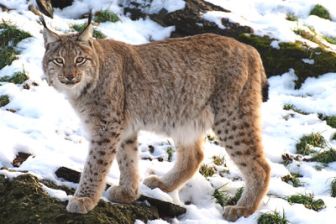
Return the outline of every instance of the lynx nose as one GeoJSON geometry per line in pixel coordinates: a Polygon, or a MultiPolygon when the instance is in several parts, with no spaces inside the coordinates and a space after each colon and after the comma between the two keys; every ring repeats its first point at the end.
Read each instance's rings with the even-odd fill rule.
{"type": "Polygon", "coordinates": [[[65,76],[67,80],[72,81],[74,79],[75,75],[71,73],[69,74],[68,74],[65,76]]]}

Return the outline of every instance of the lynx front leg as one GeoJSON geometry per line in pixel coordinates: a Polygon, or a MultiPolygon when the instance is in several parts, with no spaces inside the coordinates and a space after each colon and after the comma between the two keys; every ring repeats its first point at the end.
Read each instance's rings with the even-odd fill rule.
{"type": "Polygon", "coordinates": [[[109,199],[112,201],[122,203],[130,203],[137,199],[139,195],[138,191],[139,185],[138,162],[137,135],[129,138],[122,142],[119,147],[117,153],[117,158],[120,174],[119,186],[113,186],[108,190],[109,194],[109,199]]]}
{"type": "Polygon", "coordinates": [[[90,151],[85,165],[84,170],[81,176],[80,182],[78,187],[73,198],[71,198],[67,206],[67,210],[68,212],[85,214],[86,213],[94,208],[98,202],[104,189],[105,185],[105,177],[108,171],[115,156],[116,152],[116,144],[118,140],[117,133],[111,136],[98,137],[94,138],[91,142],[90,151]]]}
{"type": "Polygon", "coordinates": [[[161,178],[156,177],[158,176],[151,176],[144,180],[144,184],[151,188],[155,188],[157,187],[166,192],[170,192],[173,191],[182,185],[189,179],[192,177],[197,170],[200,164],[203,159],[203,143],[204,139],[202,135],[193,145],[191,145],[178,147],[177,152],[177,160],[172,169],[166,174],[161,178]]]}

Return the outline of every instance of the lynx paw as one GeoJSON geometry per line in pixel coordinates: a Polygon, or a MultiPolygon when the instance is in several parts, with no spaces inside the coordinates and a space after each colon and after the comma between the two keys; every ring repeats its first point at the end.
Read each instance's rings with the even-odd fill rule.
{"type": "Polygon", "coordinates": [[[121,203],[130,203],[134,201],[139,197],[138,190],[126,189],[120,186],[113,186],[108,189],[108,199],[111,201],[121,203]]]}
{"type": "Polygon", "coordinates": [[[95,207],[95,204],[92,199],[91,199],[87,197],[79,197],[73,196],[69,201],[67,206],[66,208],[68,212],[72,213],[76,213],[85,214],[87,213],[95,207]]]}
{"type": "Polygon", "coordinates": [[[169,192],[173,190],[174,189],[171,189],[165,184],[161,181],[159,177],[152,175],[154,176],[149,176],[149,177],[145,179],[143,183],[150,188],[154,189],[155,188],[159,188],[164,191],[167,192],[169,192]]]}
{"type": "Polygon", "coordinates": [[[241,216],[247,217],[253,213],[254,212],[251,208],[247,207],[239,206],[226,206],[224,209],[224,215],[223,213],[224,219],[225,219],[229,221],[235,221],[241,217],[243,217],[241,216]]]}

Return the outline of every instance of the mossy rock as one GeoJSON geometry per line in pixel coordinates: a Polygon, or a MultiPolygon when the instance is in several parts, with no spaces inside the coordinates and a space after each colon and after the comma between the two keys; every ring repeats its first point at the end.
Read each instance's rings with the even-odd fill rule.
{"type": "Polygon", "coordinates": [[[312,9],[310,12],[310,15],[315,15],[321,18],[328,19],[326,20],[331,20],[331,17],[329,11],[323,6],[319,4],[316,4],[312,9]]]}
{"type": "Polygon", "coordinates": [[[298,78],[296,82],[296,87],[300,87],[301,85],[307,77],[317,77],[322,74],[330,72],[336,72],[336,53],[320,48],[309,48],[300,42],[290,43],[279,43],[280,50],[270,46],[271,42],[274,40],[267,36],[263,36],[263,37],[251,34],[242,34],[236,39],[253,46],[258,50],[261,55],[268,76],[283,74],[293,67],[298,78]],[[314,64],[307,64],[301,60],[307,58],[314,60],[314,64]]]}
{"type": "Polygon", "coordinates": [[[213,33],[234,38],[242,42],[250,45],[256,48],[261,55],[267,76],[280,75],[286,72],[292,67],[298,77],[296,86],[298,89],[307,77],[317,77],[322,74],[330,72],[336,72],[336,53],[326,50],[325,47],[311,48],[300,42],[292,43],[279,43],[280,49],[277,49],[270,46],[271,42],[275,40],[267,36],[260,36],[254,35],[251,27],[241,25],[233,22],[226,18],[220,20],[227,29],[221,29],[215,23],[205,20],[202,15],[208,11],[221,11],[228,12],[230,11],[205,1],[199,0],[186,0],[186,5],[184,9],[179,10],[169,13],[162,10],[157,14],[146,14],[145,10],[139,9],[130,3],[130,7],[125,9],[125,13],[130,13],[132,19],[144,18],[148,16],[162,26],[175,26],[175,30],[172,34],[172,37],[182,37],[205,33],[213,33]],[[311,64],[305,63],[302,59],[313,59],[315,63],[311,64]]]}
{"type": "Polygon", "coordinates": [[[50,197],[43,191],[37,178],[31,175],[24,174],[11,180],[7,179],[2,175],[0,175],[0,223],[22,224],[39,223],[47,224],[56,223],[66,223],[97,224],[101,223],[124,224],[133,223],[137,219],[147,222],[146,221],[159,218],[157,212],[146,206],[138,204],[131,204],[127,205],[117,204],[111,204],[106,202],[100,201],[97,207],[87,214],[83,215],[79,214],[72,214],[65,211],[66,203],[50,197]]]}

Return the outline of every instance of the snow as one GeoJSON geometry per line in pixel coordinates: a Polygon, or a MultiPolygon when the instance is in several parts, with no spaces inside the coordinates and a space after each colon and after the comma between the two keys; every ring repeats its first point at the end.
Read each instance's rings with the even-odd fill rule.
{"type": "MultiPolygon", "coordinates": [[[[289,1],[283,0],[275,0],[271,1],[259,0],[205,0],[208,2],[212,3],[230,11],[231,12],[206,12],[203,16],[203,18],[216,23],[221,28],[223,28],[221,21],[223,17],[227,18],[231,21],[253,28],[255,33],[262,36],[267,35],[282,42],[294,42],[297,40],[305,42],[310,46],[317,46],[309,40],[304,39],[300,36],[294,33],[295,30],[302,29],[306,29],[310,27],[314,27],[314,32],[319,35],[330,36],[336,36],[336,2],[331,0],[293,0],[289,1]],[[328,9],[332,19],[332,21],[326,20],[313,15],[308,15],[315,4],[320,4],[328,9]],[[287,14],[292,14],[298,17],[298,21],[290,21],[286,19],[287,14]]],[[[334,50],[336,50],[336,45],[330,45],[321,38],[322,42],[334,50]]]]}
{"type": "MultiPolygon", "coordinates": [[[[41,31],[42,27],[38,22],[38,17],[27,10],[27,1],[12,1],[0,0],[0,3],[16,10],[0,13],[0,20],[10,21],[33,36],[20,42],[17,47],[21,53],[16,61],[0,70],[0,77],[24,70],[29,76],[29,83],[36,82],[38,86],[31,85],[29,91],[18,85],[0,82],[0,95],[9,95],[10,103],[0,109],[0,167],[7,167],[16,172],[0,170],[6,177],[13,178],[23,171],[27,171],[41,179],[46,179],[74,188],[77,184],[66,182],[56,177],[54,173],[57,168],[64,166],[78,171],[82,171],[88,149],[88,143],[79,119],[63,95],[48,86],[44,78],[41,66],[41,61],[44,50],[41,31]],[[12,167],[11,163],[19,151],[33,154],[18,168],[12,167]]],[[[315,78],[308,78],[299,89],[295,89],[296,72],[289,68],[288,72],[269,78],[270,89],[269,100],[262,105],[263,141],[266,154],[272,169],[272,174],[269,194],[263,201],[261,208],[250,217],[239,219],[236,223],[254,223],[263,212],[274,211],[284,212],[290,223],[334,223],[336,200],[330,197],[330,183],[336,176],[336,163],[331,163],[321,169],[315,169],[322,164],[314,162],[296,161],[286,167],[282,162],[283,153],[295,154],[295,145],[302,135],[319,132],[326,138],[330,147],[336,148],[336,142],[329,139],[336,131],[317,117],[319,113],[326,115],[336,115],[335,101],[336,97],[336,73],[328,73],[315,78]],[[290,205],[285,199],[296,193],[311,193],[316,197],[324,200],[328,208],[316,212],[297,204],[290,205]],[[298,173],[302,175],[301,181],[303,186],[295,187],[282,181],[281,177],[291,173],[298,173]],[[284,104],[293,104],[296,108],[309,114],[305,115],[292,111],[283,110],[284,104]]],[[[215,23],[221,28],[225,29],[220,21],[223,16],[241,24],[251,26],[258,35],[267,34],[276,39],[271,46],[278,49],[280,41],[303,40],[292,31],[301,27],[313,26],[317,33],[330,36],[336,36],[336,2],[329,0],[318,1],[310,0],[275,1],[249,0],[207,0],[232,12],[204,12],[203,18],[215,23]],[[325,5],[330,11],[333,21],[328,21],[308,14],[315,3],[325,5]],[[288,12],[294,13],[299,19],[296,23],[285,19],[288,12]]],[[[142,194],[162,200],[179,204],[187,208],[187,213],[169,221],[169,223],[227,223],[222,217],[222,209],[212,195],[215,189],[219,188],[233,194],[244,185],[237,168],[229,158],[224,149],[209,141],[205,145],[205,164],[213,165],[212,156],[224,156],[227,168],[217,167],[224,175],[215,174],[207,179],[198,173],[179,191],[168,194],[158,189],[150,189],[142,184],[140,190],[142,194]]],[[[69,32],[72,24],[85,22],[85,19],[76,19],[83,13],[93,10],[109,9],[118,14],[121,20],[115,23],[105,22],[95,27],[110,38],[133,44],[141,44],[168,38],[176,27],[163,27],[148,18],[133,21],[122,14],[122,9],[115,0],[95,1],[91,0],[75,1],[74,5],[61,10],[56,9],[54,19],[46,19],[50,26],[60,32],[69,32]]],[[[141,132],[139,138],[141,180],[151,174],[164,175],[173,165],[176,155],[172,155],[172,162],[168,161],[167,149],[176,147],[171,139],[146,132],[141,132]],[[154,148],[153,154],[149,150],[149,145],[154,148]]],[[[164,9],[170,12],[185,7],[184,1],[154,0],[148,9],[152,14],[164,9]]],[[[114,163],[108,175],[107,182],[111,184],[117,184],[119,176],[118,165],[114,163]]],[[[42,187],[51,196],[64,201],[69,197],[62,191],[42,187]]],[[[149,224],[164,224],[168,222],[163,220],[152,220],[149,224]]],[[[308,58],[304,62],[309,64],[316,63],[308,58]]],[[[137,219],[136,224],[144,223],[137,219]]]]}

